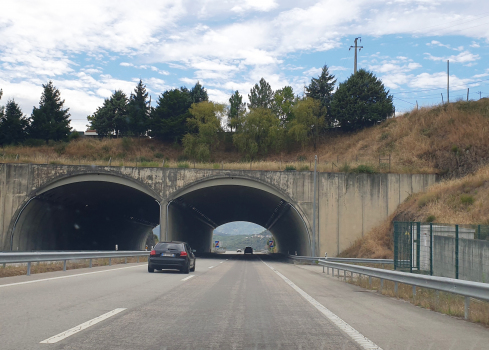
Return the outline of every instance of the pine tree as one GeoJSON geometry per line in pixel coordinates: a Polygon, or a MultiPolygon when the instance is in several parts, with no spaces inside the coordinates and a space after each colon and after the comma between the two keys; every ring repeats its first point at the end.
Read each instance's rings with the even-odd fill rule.
{"type": "Polygon", "coordinates": [[[133,93],[131,94],[128,105],[128,121],[129,131],[135,135],[140,136],[145,135],[149,128],[148,122],[150,111],[150,107],[147,101],[148,94],[146,90],[146,86],[142,82],[142,80],[140,80],[133,93]]]}
{"type": "Polygon", "coordinates": [[[235,132],[240,127],[246,108],[246,104],[242,102],[243,97],[237,89],[234,94],[229,98],[230,107],[228,111],[228,125],[231,129],[232,131],[234,127],[235,132]]]}
{"type": "Polygon", "coordinates": [[[250,109],[255,108],[272,108],[273,102],[274,93],[271,87],[268,82],[266,82],[264,78],[260,78],[259,84],[255,84],[255,86],[250,90],[250,94],[248,96],[250,102],[249,102],[248,106],[250,109]]]}
{"type": "Polygon", "coordinates": [[[336,118],[340,127],[344,130],[355,130],[374,125],[384,120],[394,113],[393,98],[385,88],[381,80],[372,73],[361,68],[346,81],[340,84],[331,105],[332,111],[336,118]]]}
{"type": "Polygon", "coordinates": [[[157,106],[152,110],[150,118],[150,130],[149,135],[156,138],[164,141],[175,142],[181,141],[187,130],[187,119],[193,116],[189,113],[189,109],[192,104],[192,101],[189,90],[183,87],[182,88],[169,90],[160,95],[157,102],[157,106]]]}
{"type": "Polygon", "coordinates": [[[190,90],[190,93],[191,99],[193,103],[197,103],[205,101],[209,101],[208,95],[206,89],[199,83],[201,82],[197,82],[195,86],[190,90]]]}
{"type": "Polygon", "coordinates": [[[127,113],[128,105],[128,100],[126,95],[120,90],[116,90],[109,99],[105,99],[102,107],[97,108],[97,110],[92,116],[88,117],[91,124],[89,128],[96,130],[99,135],[104,136],[113,135],[120,136],[126,134],[128,130],[128,117],[127,113]]]}
{"type": "Polygon", "coordinates": [[[30,120],[30,125],[28,129],[28,133],[30,138],[46,140],[44,141],[53,140],[57,141],[67,139],[71,131],[70,122],[70,117],[69,108],[63,110],[63,106],[65,101],[60,99],[60,92],[53,84],[51,80],[49,83],[43,86],[44,89],[39,104],[39,108],[34,107],[30,120]]]}
{"type": "Polygon", "coordinates": [[[316,78],[312,78],[310,84],[306,88],[306,96],[313,98],[320,101],[322,106],[326,110],[327,114],[327,121],[329,125],[335,124],[334,117],[331,112],[330,106],[334,93],[333,93],[336,82],[335,76],[329,73],[327,65],[324,65],[321,74],[316,78]]]}
{"type": "Polygon", "coordinates": [[[18,105],[14,100],[8,101],[4,112],[0,120],[0,144],[17,144],[22,142],[26,139],[27,135],[26,129],[28,125],[28,121],[18,105]]]}

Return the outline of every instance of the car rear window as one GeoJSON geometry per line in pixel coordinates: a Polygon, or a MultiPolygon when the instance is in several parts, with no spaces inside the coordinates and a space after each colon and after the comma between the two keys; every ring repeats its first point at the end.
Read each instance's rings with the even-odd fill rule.
{"type": "Polygon", "coordinates": [[[178,243],[158,243],[155,248],[155,249],[162,250],[177,250],[182,251],[184,250],[183,245],[184,244],[178,243]]]}

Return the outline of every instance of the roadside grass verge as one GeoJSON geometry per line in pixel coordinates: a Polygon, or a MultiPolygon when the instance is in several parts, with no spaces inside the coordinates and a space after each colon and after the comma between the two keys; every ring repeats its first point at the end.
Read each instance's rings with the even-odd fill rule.
{"type": "MultiPolygon", "coordinates": [[[[464,297],[459,295],[429,289],[420,287],[416,287],[416,293],[413,297],[413,287],[409,285],[398,283],[398,291],[396,296],[395,289],[395,282],[384,280],[382,288],[381,287],[380,279],[376,278],[371,278],[371,284],[369,284],[369,278],[366,276],[359,277],[355,273],[354,277],[351,277],[349,271],[346,275],[346,282],[360,287],[366,289],[376,291],[386,296],[409,302],[420,307],[452,316],[462,318],[464,317],[464,297]]],[[[489,328],[489,303],[476,299],[471,299],[469,313],[469,321],[481,324],[489,328]]],[[[337,278],[345,280],[343,274],[337,278]]]]}
{"type": "MultiPolygon", "coordinates": [[[[31,274],[36,274],[48,272],[61,271],[63,270],[63,261],[58,261],[54,262],[49,262],[31,263],[31,274]]],[[[27,274],[27,264],[8,264],[3,267],[0,267],[0,277],[9,277],[27,274]]],[[[71,270],[89,267],[89,259],[84,259],[82,260],[71,260],[67,261],[67,270],[71,270]]],[[[103,266],[109,266],[109,258],[104,258],[102,259],[92,259],[92,267],[103,266]]],[[[125,258],[112,258],[111,263],[112,265],[125,263],[125,258]]],[[[127,263],[137,263],[137,257],[127,257],[127,263]]],[[[147,257],[139,257],[139,263],[147,262],[147,257]]]]}

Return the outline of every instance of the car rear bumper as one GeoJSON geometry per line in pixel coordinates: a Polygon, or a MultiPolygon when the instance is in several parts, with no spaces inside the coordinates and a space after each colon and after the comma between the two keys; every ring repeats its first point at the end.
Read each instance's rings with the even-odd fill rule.
{"type": "Polygon", "coordinates": [[[150,257],[148,261],[148,265],[150,268],[159,269],[182,269],[188,264],[187,259],[183,258],[151,257],[153,258],[150,257]]]}

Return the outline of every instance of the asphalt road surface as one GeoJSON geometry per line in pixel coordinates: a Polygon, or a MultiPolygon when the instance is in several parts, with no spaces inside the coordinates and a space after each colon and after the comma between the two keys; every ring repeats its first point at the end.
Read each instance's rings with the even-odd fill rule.
{"type": "Polygon", "coordinates": [[[274,261],[266,256],[245,256],[241,255],[218,255],[213,258],[198,258],[196,272],[186,275],[167,271],[148,274],[146,264],[130,264],[6,278],[0,279],[0,349],[292,349],[488,349],[489,330],[481,326],[416,307],[411,304],[379,295],[325,276],[317,266],[296,266],[274,261]]]}

